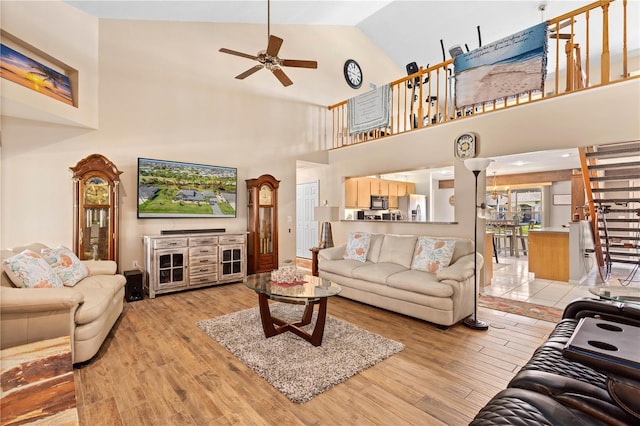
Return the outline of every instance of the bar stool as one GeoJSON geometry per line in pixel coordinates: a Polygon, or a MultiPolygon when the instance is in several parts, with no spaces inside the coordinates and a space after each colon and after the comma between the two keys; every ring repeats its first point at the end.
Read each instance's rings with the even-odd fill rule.
{"type": "Polygon", "coordinates": [[[496,252],[504,252],[505,255],[513,255],[513,252],[511,242],[512,239],[511,232],[508,231],[506,227],[501,224],[497,223],[491,223],[491,229],[494,234],[494,241],[496,248],[496,252]]]}
{"type": "Polygon", "coordinates": [[[521,250],[525,256],[527,255],[528,251],[528,233],[533,229],[535,222],[536,221],[531,220],[528,225],[527,228],[527,234],[523,234],[522,229],[522,227],[518,227],[518,234],[517,238],[520,242],[522,246],[522,249],[518,249],[516,246],[516,250],[521,250]]]}

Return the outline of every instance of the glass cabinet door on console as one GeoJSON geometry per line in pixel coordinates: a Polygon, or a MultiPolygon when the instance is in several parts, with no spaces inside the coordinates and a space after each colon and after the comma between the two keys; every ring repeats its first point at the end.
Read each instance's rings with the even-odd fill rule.
{"type": "Polygon", "coordinates": [[[118,170],[116,166],[103,156],[98,154],[93,154],[78,162],[76,166],[69,169],[73,172],[74,194],[74,251],[81,260],[113,260],[117,262],[119,257],[118,238],[118,228],[119,176],[122,172],[118,170]]]}
{"type": "Polygon", "coordinates": [[[221,247],[220,255],[221,271],[221,276],[226,279],[236,276],[241,278],[244,273],[244,246],[239,245],[237,246],[230,245],[221,247]]]}
{"type": "Polygon", "coordinates": [[[186,285],[186,275],[185,271],[186,267],[186,248],[176,248],[178,249],[160,250],[156,250],[154,254],[157,267],[157,289],[162,289],[172,287],[182,287],[186,285]]]}
{"type": "Polygon", "coordinates": [[[268,272],[278,267],[278,237],[277,214],[277,192],[280,182],[270,175],[263,175],[258,178],[246,180],[248,195],[248,229],[249,233],[247,254],[248,270],[249,274],[268,272]]]}
{"type": "Polygon", "coordinates": [[[220,236],[219,243],[219,254],[220,280],[225,281],[229,281],[241,279],[245,280],[246,274],[246,235],[236,234],[232,235],[226,235],[220,236]]]}

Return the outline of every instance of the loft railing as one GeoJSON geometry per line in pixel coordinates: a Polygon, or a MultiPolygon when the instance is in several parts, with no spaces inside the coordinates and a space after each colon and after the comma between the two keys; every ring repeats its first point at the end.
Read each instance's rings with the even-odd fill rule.
{"type": "Polygon", "coordinates": [[[329,106],[332,121],[330,149],[334,149],[439,125],[449,122],[579,91],[640,77],[629,73],[629,55],[627,41],[629,30],[627,23],[627,1],[601,0],[549,20],[548,25],[549,36],[547,62],[548,73],[542,91],[531,91],[504,99],[475,105],[461,109],[455,107],[453,58],[426,68],[420,67],[419,71],[390,83],[391,97],[390,120],[389,126],[349,136],[347,100],[329,106]],[[622,53],[612,58],[609,34],[615,35],[614,51],[622,53]]]}

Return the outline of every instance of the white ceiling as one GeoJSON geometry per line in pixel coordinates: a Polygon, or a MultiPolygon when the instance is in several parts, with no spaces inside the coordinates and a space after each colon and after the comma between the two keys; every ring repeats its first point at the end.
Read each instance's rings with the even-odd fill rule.
{"type": "MultiPolygon", "coordinates": [[[[562,1],[558,0],[514,0],[510,1],[462,0],[394,0],[390,1],[344,0],[339,1],[325,0],[308,1],[298,0],[270,0],[270,21],[272,25],[335,25],[356,26],[403,70],[408,62],[416,61],[419,66],[440,63],[442,59],[441,38],[446,50],[454,44],[467,45],[471,50],[479,46],[477,26],[481,31],[482,44],[497,40],[528,27],[588,4],[587,0],[562,1]],[[543,3],[545,11],[539,11],[543,3]]],[[[65,0],[70,4],[99,18],[234,23],[246,23],[264,25],[266,35],[267,1],[237,0],[232,1],[214,0],[147,0],[141,1],[65,0]]],[[[576,149],[569,151],[555,151],[517,155],[496,159],[489,168],[489,173],[508,174],[574,168],[580,167],[576,149]]],[[[638,28],[640,0],[630,0],[629,5],[630,28],[638,28]]],[[[628,49],[639,49],[640,37],[630,37],[628,49]]],[[[358,59],[358,52],[354,52],[352,57],[358,59]]],[[[612,31],[611,37],[615,37],[618,32],[612,31]]]]}

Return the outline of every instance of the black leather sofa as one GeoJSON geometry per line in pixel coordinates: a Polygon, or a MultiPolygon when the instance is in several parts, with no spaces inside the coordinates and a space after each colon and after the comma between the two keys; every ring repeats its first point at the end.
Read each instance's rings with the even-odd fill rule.
{"type": "MultiPolygon", "coordinates": [[[[563,317],[544,344],[537,349],[530,360],[512,379],[506,389],[498,393],[483,407],[470,424],[474,426],[507,425],[640,425],[640,371],[634,368],[612,372],[610,366],[597,362],[582,363],[563,355],[563,349],[572,336],[581,319],[587,317],[640,327],[640,305],[590,299],[578,299],[564,309],[563,317]]],[[[640,341],[630,343],[636,345],[640,354],[640,341]]]]}

